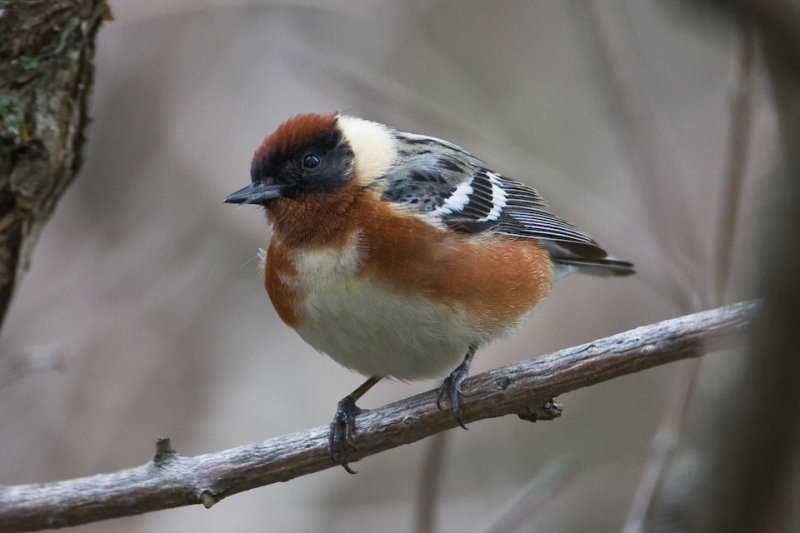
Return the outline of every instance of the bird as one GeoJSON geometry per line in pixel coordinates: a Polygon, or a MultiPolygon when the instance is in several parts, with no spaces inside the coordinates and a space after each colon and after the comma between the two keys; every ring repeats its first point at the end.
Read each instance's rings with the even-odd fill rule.
{"type": "Polygon", "coordinates": [[[463,427],[460,397],[476,350],[517,330],[548,293],[554,281],[575,272],[606,276],[626,276],[636,272],[633,263],[609,256],[587,233],[553,214],[536,189],[503,176],[456,144],[431,136],[404,132],[374,121],[336,112],[298,114],[281,123],[255,150],[250,169],[250,184],[225,197],[224,203],[263,205],[272,234],[261,264],[264,285],[278,316],[312,347],[369,379],[339,402],[330,429],[328,446],[332,460],[352,474],[346,453],[354,438],[355,417],[364,411],[355,403],[381,379],[411,380],[444,378],[436,402],[449,402],[456,421],[463,427]]]}

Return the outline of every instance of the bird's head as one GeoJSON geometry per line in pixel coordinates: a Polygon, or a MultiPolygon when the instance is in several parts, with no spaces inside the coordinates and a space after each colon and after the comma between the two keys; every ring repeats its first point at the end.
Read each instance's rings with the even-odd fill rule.
{"type": "Polygon", "coordinates": [[[343,137],[334,114],[306,114],[295,116],[280,125],[275,132],[267,136],[255,152],[251,165],[251,184],[227,196],[225,203],[258,204],[267,207],[273,201],[280,198],[293,198],[302,193],[331,193],[339,189],[353,177],[353,156],[352,149],[343,137]]]}
{"type": "Polygon", "coordinates": [[[394,156],[394,139],[389,128],[374,122],[339,114],[300,114],[282,123],[273,133],[266,137],[255,152],[251,166],[251,184],[227,196],[224,202],[239,204],[258,204],[269,208],[273,201],[283,198],[291,199],[309,194],[334,194],[358,175],[361,184],[365,184],[381,173],[391,162],[394,156]]]}

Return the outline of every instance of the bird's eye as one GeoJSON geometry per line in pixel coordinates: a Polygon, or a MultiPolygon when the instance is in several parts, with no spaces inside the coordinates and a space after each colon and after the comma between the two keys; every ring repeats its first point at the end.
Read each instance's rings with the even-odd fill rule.
{"type": "Polygon", "coordinates": [[[311,169],[315,168],[319,166],[321,162],[320,157],[313,153],[309,153],[304,156],[302,161],[303,167],[307,169],[311,169]]]}

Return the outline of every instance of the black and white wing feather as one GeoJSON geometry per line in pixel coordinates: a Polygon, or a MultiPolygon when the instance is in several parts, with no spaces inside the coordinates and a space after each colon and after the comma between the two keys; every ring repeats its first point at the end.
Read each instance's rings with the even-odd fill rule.
{"type": "Polygon", "coordinates": [[[565,275],[579,268],[589,273],[626,275],[635,272],[632,264],[609,256],[588,234],[549,212],[543,199],[534,189],[506,178],[488,169],[484,163],[456,145],[435,138],[397,132],[398,159],[385,175],[384,199],[402,204],[427,217],[434,224],[467,233],[491,232],[521,238],[536,238],[547,251],[558,268],[557,276],[565,275]]]}

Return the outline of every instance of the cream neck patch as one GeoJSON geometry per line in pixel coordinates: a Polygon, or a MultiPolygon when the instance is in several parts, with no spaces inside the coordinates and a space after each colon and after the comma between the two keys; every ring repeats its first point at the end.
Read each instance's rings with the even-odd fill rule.
{"type": "Polygon", "coordinates": [[[363,242],[363,230],[357,228],[349,235],[348,239],[343,247],[322,247],[300,251],[293,257],[293,264],[297,273],[294,280],[283,280],[288,284],[294,284],[299,283],[305,286],[307,290],[317,290],[321,287],[340,283],[352,277],[361,267],[366,258],[368,251],[363,242]]]}
{"type": "Polygon", "coordinates": [[[382,124],[346,115],[337,115],[337,122],[343,135],[350,145],[354,153],[354,165],[355,175],[362,184],[368,185],[385,173],[395,160],[396,152],[396,140],[392,130],[382,124]]]}

